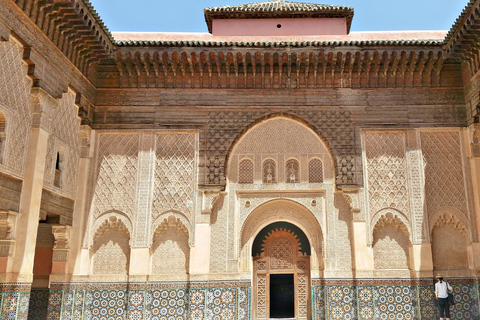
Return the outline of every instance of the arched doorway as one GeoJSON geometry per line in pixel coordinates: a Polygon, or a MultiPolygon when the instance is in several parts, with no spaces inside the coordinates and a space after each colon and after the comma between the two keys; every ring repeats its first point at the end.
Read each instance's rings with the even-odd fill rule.
{"type": "Polygon", "coordinates": [[[288,222],[275,222],[262,229],[255,238],[252,249],[253,265],[254,319],[308,319],[310,295],[310,243],[301,229],[288,222]]]}

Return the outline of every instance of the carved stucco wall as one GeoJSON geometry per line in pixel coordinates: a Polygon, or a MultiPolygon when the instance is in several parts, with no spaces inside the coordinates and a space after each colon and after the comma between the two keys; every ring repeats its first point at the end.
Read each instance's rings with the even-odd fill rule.
{"type": "MultiPolygon", "coordinates": [[[[335,183],[334,165],[329,150],[316,132],[298,120],[286,117],[272,117],[258,123],[246,132],[232,149],[228,164],[228,196],[217,213],[215,222],[212,226],[211,272],[236,272],[238,267],[238,259],[242,246],[238,239],[244,231],[240,229],[255,210],[278,200],[288,200],[300,204],[310,212],[322,230],[328,230],[321,241],[325,248],[318,251],[323,256],[314,264],[318,268],[324,268],[324,257],[331,274],[342,277],[351,275],[352,264],[351,225],[350,205],[340,193],[334,195],[335,183]],[[247,158],[253,161],[254,183],[238,183],[240,161],[247,158]],[[312,159],[321,159],[323,167],[323,182],[309,183],[308,163],[312,159]],[[277,182],[265,184],[262,178],[263,162],[267,158],[275,161],[277,168],[277,182]],[[286,182],[286,164],[289,159],[296,159],[299,164],[299,183],[286,182]],[[227,233],[227,244],[225,240],[225,233],[227,233]]],[[[265,212],[265,219],[281,219],[283,214],[276,212],[273,207],[272,212],[265,212]]]]}
{"type": "Polygon", "coordinates": [[[454,208],[455,213],[460,221],[468,219],[469,215],[469,211],[465,186],[466,182],[465,180],[460,131],[456,130],[454,131],[426,131],[420,133],[425,174],[426,211],[430,219],[430,226],[434,225],[436,218],[434,214],[440,208],[454,208]]]}
{"type": "Polygon", "coordinates": [[[153,247],[152,252],[155,261],[153,271],[157,273],[168,268],[159,261],[167,256],[165,245],[170,246],[169,258],[177,257],[168,261],[177,265],[183,265],[179,272],[186,274],[189,258],[189,249],[194,233],[196,194],[196,178],[198,134],[192,131],[182,132],[126,131],[125,133],[111,132],[104,132],[97,134],[95,163],[91,175],[92,199],[87,234],[83,246],[90,248],[97,260],[108,245],[119,252],[112,246],[116,243],[124,245],[124,240],[111,243],[105,236],[114,236],[114,231],[103,234],[104,247],[96,248],[95,237],[104,224],[112,220],[117,221],[116,226],[122,226],[128,234],[127,247],[153,247]],[[185,236],[172,242],[168,238],[173,234],[158,233],[164,223],[169,221],[172,216],[182,227],[178,230],[185,231],[185,236]],[[174,247],[181,249],[184,258],[174,256],[174,247]]]}
{"type": "MultiPolygon", "coordinates": [[[[355,164],[356,157],[354,128],[350,112],[335,107],[322,110],[289,110],[282,114],[292,117],[297,117],[309,123],[317,134],[322,137],[332,150],[335,161],[336,175],[336,183],[341,184],[359,184],[357,168],[355,164]]],[[[257,122],[277,114],[269,110],[264,111],[237,111],[233,112],[223,111],[210,111],[207,133],[207,138],[205,172],[207,184],[225,184],[225,170],[228,154],[238,138],[248,129],[257,122]]]]}
{"type": "Polygon", "coordinates": [[[136,210],[135,206],[136,184],[137,180],[138,164],[139,135],[135,133],[130,134],[100,134],[98,137],[98,147],[96,159],[95,171],[93,179],[94,195],[92,209],[93,218],[96,218],[104,212],[111,210],[116,210],[125,213],[132,220],[136,210]]]}
{"type": "Polygon", "coordinates": [[[396,269],[407,268],[409,259],[408,248],[412,243],[432,242],[435,269],[468,269],[467,247],[475,232],[473,228],[469,229],[469,203],[466,191],[468,180],[464,173],[469,171],[464,165],[460,130],[411,130],[365,131],[363,137],[368,210],[370,234],[374,252],[375,267],[382,269],[396,269]],[[391,228],[390,236],[384,229],[391,228]],[[393,262],[392,255],[399,257],[393,262]]]}
{"type": "Polygon", "coordinates": [[[22,59],[23,57],[23,47],[12,40],[0,43],[0,110],[4,115],[6,119],[6,142],[3,152],[4,152],[3,161],[0,165],[0,170],[14,175],[18,177],[22,177],[24,173],[27,150],[30,134],[32,122],[32,111],[30,105],[30,95],[31,81],[26,77],[28,68],[22,59]]]}
{"type": "Polygon", "coordinates": [[[80,120],[78,117],[78,108],[75,104],[75,94],[72,92],[64,93],[58,104],[52,112],[51,131],[48,139],[45,169],[44,186],[53,191],[74,199],[74,194],[76,190],[77,169],[80,152],[79,148],[80,144],[79,138],[80,124],[80,120]],[[54,186],[55,169],[56,167],[57,153],[60,154],[61,179],[60,188],[54,186]]]}

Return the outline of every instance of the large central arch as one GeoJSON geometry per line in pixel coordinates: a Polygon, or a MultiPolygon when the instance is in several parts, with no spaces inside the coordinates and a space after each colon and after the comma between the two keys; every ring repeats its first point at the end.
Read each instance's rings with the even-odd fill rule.
{"type": "MultiPolygon", "coordinates": [[[[245,276],[250,275],[253,281],[253,297],[254,305],[259,306],[268,304],[268,294],[270,283],[274,280],[270,279],[272,274],[292,274],[297,290],[304,288],[308,297],[311,277],[323,277],[323,262],[322,251],[323,235],[320,224],[312,212],[302,205],[294,201],[283,199],[275,199],[266,202],[253,211],[245,221],[241,229],[241,258],[240,269],[245,276]],[[271,256],[275,254],[271,248],[272,242],[276,239],[282,239],[291,245],[292,260],[295,265],[282,271],[275,271],[269,270],[269,263],[271,256]],[[265,255],[252,256],[255,240],[264,242],[265,255]],[[276,228],[264,236],[266,226],[276,226],[280,222],[285,225],[282,229],[276,228]],[[303,237],[304,241],[309,243],[308,250],[309,256],[298,240],[303,237]],[[264,261],[267,269],[259,270],[258,265],[263,265],[264,261]],[[305,282],[300,286],[298,282],[305,282]],[[297,269],[297,264],[302,267],[297,269]]],[[[296,309],[294,318],[303,319],[299,306],[302,297],[296,293],[295,300],[296,309]]],[[[261,307],[253,313],[256,319],[265,319],[269,318],[268,307],[266,307],[267,312],[263,312],[261,307]]],[[[309,303],[311,299],[306,298],[303,310],[307,310],[306,318],[310,307],[309,303]]],[[[255,251],[258,252],[258,242],[255,251]]]]}

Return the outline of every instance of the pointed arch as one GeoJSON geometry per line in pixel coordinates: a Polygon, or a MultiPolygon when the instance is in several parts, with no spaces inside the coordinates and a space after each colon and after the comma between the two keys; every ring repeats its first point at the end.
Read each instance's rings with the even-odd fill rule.
{"type": "Polygon", "coordinates": [[[238,182],[237,169],[241,160],[248,157],[254,162],[254,178],[265,183],[288,183],[290,176],[295,176],[294,182],[308,182],[308,170],[299,170],[308,167],[308,159],[316,157],[323,160],[323,173],[326,181],[335,184],[335,166],[328,145],[307,125],[290,117],[278,116],[269,118],[259,122],[243,135],[230,150],[228,167],[232,169],[227,172],[227,179],[231,182],[238,182]],[[296,171],[291,175],[287,170],[296,171]],[[270,158],[273,162],[266,162],[270,158]]]}
{"type": "MultiPolygon", "coordinates": [[[[232,157],[238,150],[238,145],[242,143],[249,133],[255,130],[259,127],[266,124],[270,121],[279,120],[286,120],[299,126],[298,128],[303,128],[309,131],[316,140],[320,142],[322,151],[326,155],[331,168],[328,170],[330,175],[328,178],[332,179],[334,183],[335,181],[336,172],[335,174],[336,161],[333,150],[330,145],[324,134],[317,129],[302,118],[296,115],[288,113],[271,113],[273,114],[266,115],[258,119],[243,129],[233,140],[226,155],[225,167],[226,176],[230,177],[237,168],[238,162],[232,167],[232,157]]],[[[300,145],[297,140],[297,143],[289,144],[292,146],[300,145]]],[[[326,164],[324,158],[324,170],[326,164]]]]}

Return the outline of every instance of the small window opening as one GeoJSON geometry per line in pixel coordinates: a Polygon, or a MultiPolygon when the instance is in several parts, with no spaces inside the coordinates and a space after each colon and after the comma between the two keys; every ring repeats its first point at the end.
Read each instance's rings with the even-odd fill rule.
{"type": "Polygon", "coordinates": [[[59,189],[61,186],[61,175],[60,158],[60,154],[58,151],[57,154],[55,168],[54,186],[58,187],[59,189]]]}

